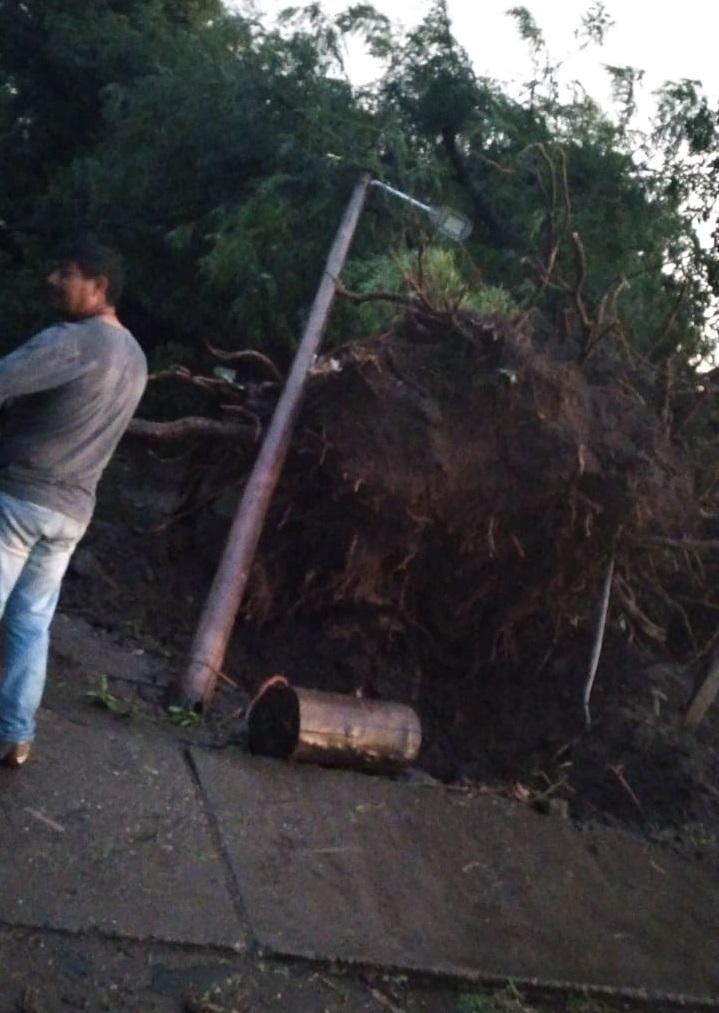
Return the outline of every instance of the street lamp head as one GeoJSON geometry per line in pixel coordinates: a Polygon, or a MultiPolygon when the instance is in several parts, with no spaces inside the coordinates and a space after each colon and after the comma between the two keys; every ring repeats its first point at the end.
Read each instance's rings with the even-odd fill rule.
{"type": "Polygon", "coordinates": [[[472,223],[464,214],[448,207],[435,208],[421,202],[407,194],[378,180],[371,180],[370,185],[406,202],[425,213],[434,221],[436,229],[445,237],[456,242],[464,242],[472,232],[472,223]]]}
{"type": "Polygon", "coordinates": [[[431,211],[431,216],[434,220],[437,231],[450,240],[460,243],[466,240],[472,232],[472,223],[465,215],[449,207],[440,207],[431,211]]]}

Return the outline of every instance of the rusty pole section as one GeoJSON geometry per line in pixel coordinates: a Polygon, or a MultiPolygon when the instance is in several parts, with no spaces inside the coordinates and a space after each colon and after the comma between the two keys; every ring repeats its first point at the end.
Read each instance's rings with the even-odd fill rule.
{"type": "Polygon", "coordinates": [[[326,692],[291,686],[285,676],[275,675],[264,682],[247,711],[250,751],[257,754],[325,765],[380,771],[398,771],[414,763],[419,753],[422,737],[420,720],[415,711],[407,705],[390,701],[359,698],[354,695],[326,692]]]}
{"type": "Polygon", "coordinates": [[[304,332],[289,375],[232,523],[225,549],[210,590],[192,644],[188,667],[183,675],[180,686],[183,703],[193,707],[210,699],[223,663],[227,645],[243,596],[270,501],[281,473],[308,373],[318,349],[336,292],[336,280],[341,272],[365,201],[370,178],[364,175],[355,186],[332,245],[304,332]]]}

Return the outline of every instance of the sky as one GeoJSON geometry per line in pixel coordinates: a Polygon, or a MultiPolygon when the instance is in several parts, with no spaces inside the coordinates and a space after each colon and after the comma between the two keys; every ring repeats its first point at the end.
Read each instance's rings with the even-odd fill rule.
{"type": "MultiPolygon", "coordinates": [[[[604,7],[614,22],[602,47],[579,52],[574,33],[592,0],[525,0],[525,4],[542,30],[551,56],[564,62],[560,76],[565,83],[578,78],[596,101],[609,112],[611,97],[608,76],[601,65],[628,65],[645,71],[642,108],[648,111],[652,105],[651,92],[668,80],[687,78],[701,80],[710,99],[719,100],[719,59],[717,55],[719,32],[719,3],[715,0],[605,0],[604,7]]],[[[506,15],[507,8],[520,4],[522,0],[447,0],[455,36],[469,54],[476,72],[518,86],[530,75],[531,62],[526,44],[520,39],[513,19],[506,15]]],[[[374,6],[393,20],[411,28],[419,22],[429,5],[429,0],[374,0],[374,6]]],[[[347,67],[351,79],[360,85],[375,75],[375,68],[356,45],[350,49],[347,67]]],[[[255,0],[256,9],[271,16],[290,4],[291,0],[255,0]]],[[[321,6],[330,14],[349,7],[351,0],[321,0],[321,6]]],[[[303,6],[303,0],[293,0],[292,5],[303,6]]]]}

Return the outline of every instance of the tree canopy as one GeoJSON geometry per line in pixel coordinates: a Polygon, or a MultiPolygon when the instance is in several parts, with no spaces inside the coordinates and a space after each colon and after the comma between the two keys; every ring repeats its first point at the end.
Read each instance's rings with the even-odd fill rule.
{"type": "MultiPolygon", "coordinates": [[[[637,133],[632,120],[635,69],[611,68],[621,114],[612,121],[585,95],[561,98],[540,31],[524,8],[511,11],[530,48],[533,78],[525,96],[517,100],[495,81],[478,77],[452,32],[443,0],[436,0],[421,25],[403,35],[368,4],[357,4],[331,19],[315,4],[289,10],[270,28],[251,11],[233,13],[214,0],[104,0],[89,7],[74,0],[0,0],[0,258],[6,283],[0,296],[7,346],[42,321],[42,301],[36,280],[51,243],[71,230],[91,229],[123,249],[131,269],[125,315],[150,348],[188,354],[206,337],[231,347],[256,346],[284,356],[293,348],[344,203],[358,174],[365,170],[427,202],[454,205],[473,221],[475,230],[463,250],[447,254],[459,279],[476,293],[502,291],[505,306],[536,314],[540,332],[586,346],[616,335],[656,361],[678,354],[684,364],[708,348],[707,317],[719,287],[716,253],[697,242],[696,222],[710,218],[716,198],[717,116],[695,81],[668,84],[659,97],[653,131],[637,133]],[[361,33],[386,70],[375,87],[354,89],[344,73],[341,44],[350,33],[361,33]]],[[[347,277],[358,288],[386,280],[403,258],[426,247],[429,224],[376,192],[357,236],[347,277]]],[[[362,314],[344,307],[335,316],[336,331],[347,337],[367,323],[362,314]]],[[[582,22],[587,40],[599,43],[607,24],[600,4],[582,22]]]]}

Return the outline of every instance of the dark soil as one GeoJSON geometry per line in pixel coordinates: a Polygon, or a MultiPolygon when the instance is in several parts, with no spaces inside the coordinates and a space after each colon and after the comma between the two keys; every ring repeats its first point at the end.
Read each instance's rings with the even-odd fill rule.
{"type": "MultiPolygon", "coordinates": [[[[405,646],[362,608],[341,607],[321,617],[288,616],[263,623],[240,622],[227,656],[227,682],[221,680],[209,719],[223,736],[236,725],[224,719],[247,704],[263,678],[280,671],[298,685],[350,693],[358,691],[412,704],[421,715],[424,739],[418,766],[429,774],[451,783],[480,784],[539,805],[551,798],[566,799],[573,818],[626,826],[705,860],[719,860],[719,716],[714,710],[695,734],[682,729],[681,720],[692,677],[681,664],[659,663],[629,647],[615,629],[605,648],[592,703],[593,726],[584,732],[580,700],[590,650],[586,637],[577,635],[572,654],[553,661],[541,675],[517,685],[487,669],[480,678],[451,671],[427,672],[405,646]]],[[[178,469],[128,441],[109,469],[100,489],[97,516],[66,578],[61,605],[63,611],[81,615],[131,650],[160,649],[176,674],[182,671],[228,520],[215,514],[168,524],[178,496],[178,469]]]]}
{"type": "MultiPolygon", "coordinates": [[[[686,662],[715,637],[712,559],[694,562],[655,542],[707,534],[699,510],[702,471],[673,439],[652,372],[607,356],[580,363],[568,348],[537,348],[526,329],[497,317],[467,318],[432,313],[411,317],[392,333],[336,352],[338,368],[316,370],[262,539],[210,721],[246,705],[262,680],[280,672],[297,685],[407,702],[418,710],[424,727],[420,768],[445,782],[486,785],[540,805],[563,799],[576,819],[614,822],[669,841],[691,853],[719,855],[719,717],[714,710],[695,734],[681,726],[697,669],[686,662]],[[602,587],[612,551],[615,559],[612,607],[586,731],[582,703],[602,587]]],[[[174,462],[128,438],[101,486],[97,516],[70,569],[61,604],[141,648],[151,639],[181,670],[254,450],[201,440],[185,445],[174,462]]]]}

